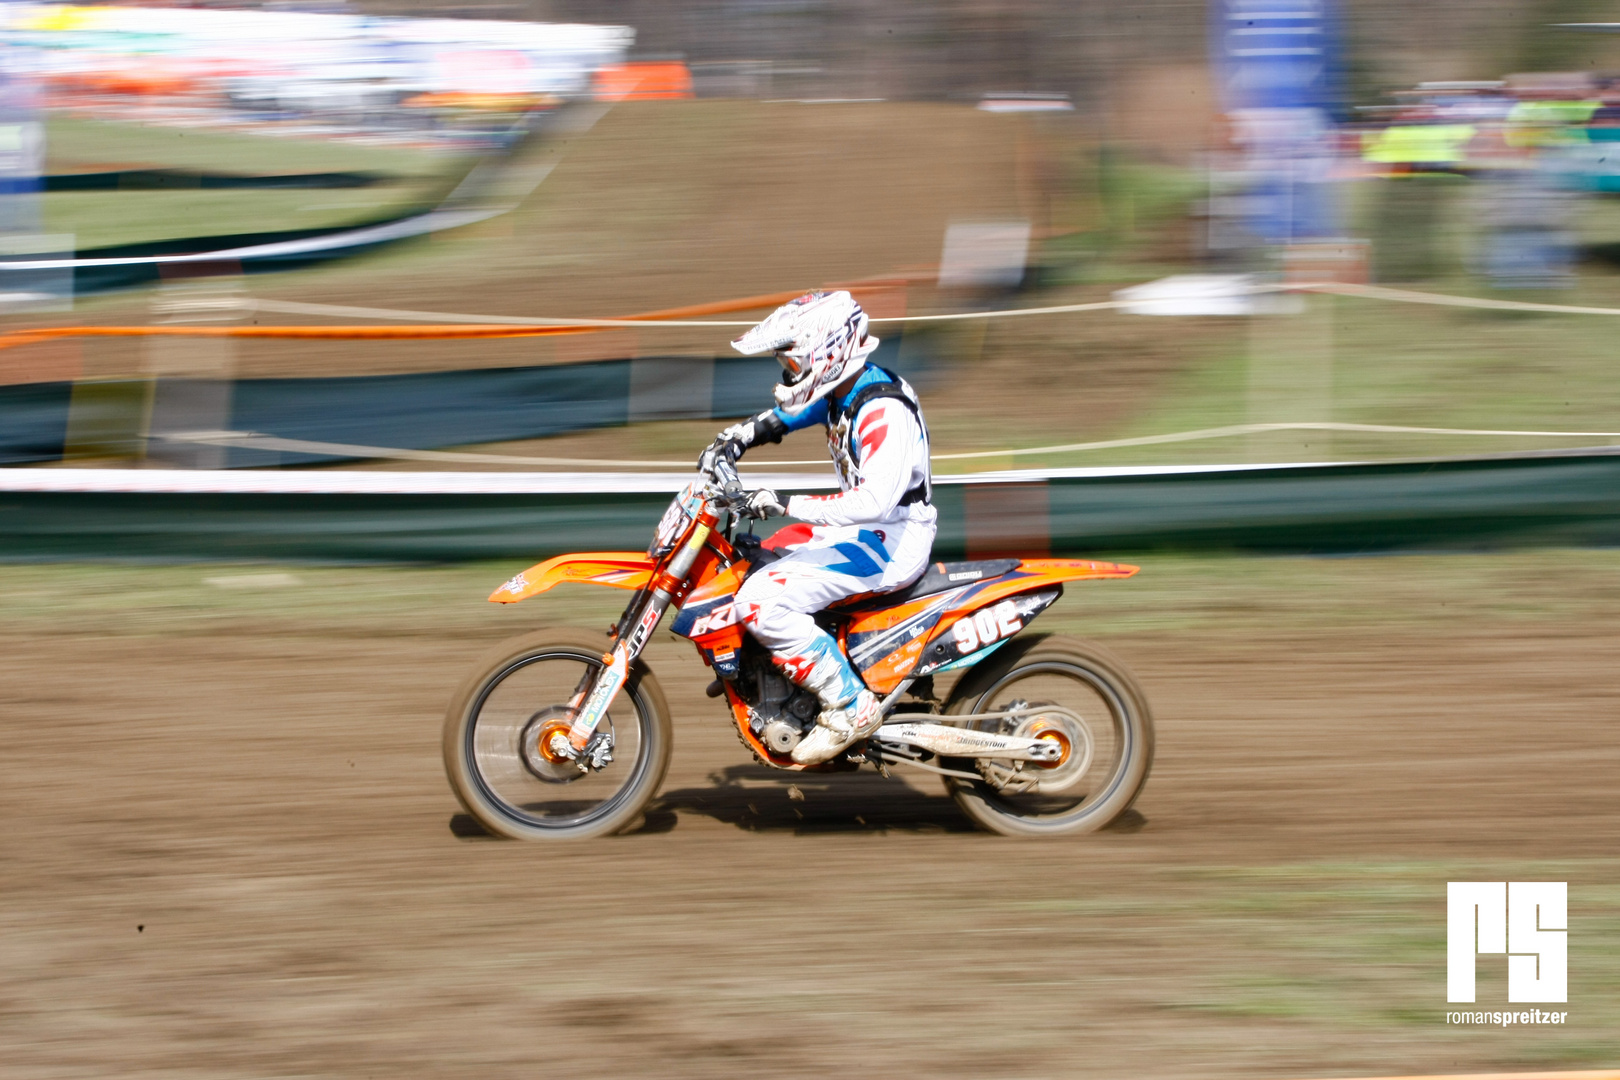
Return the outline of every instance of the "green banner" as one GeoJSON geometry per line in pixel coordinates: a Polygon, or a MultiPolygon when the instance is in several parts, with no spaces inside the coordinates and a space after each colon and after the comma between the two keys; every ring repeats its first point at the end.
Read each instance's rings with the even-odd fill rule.
{"type": "MultiPolygon", "coordinates": [[[[1620,543],[1620,456],[1607,450],[1469,460],[1164,471],[1071,470],[986,480],[943,478],[934,491],[941,521],[936,557],[1067,554],[1161,548],[1331,554],[1426,548],[1465,549],[1516,546],[1599,546],[1620,543]]],[[[569,551],[643,549],[668,499],[668,492],[477,493],[440,490],[420,493],[198,491],[37,490],[55,470],[1,470],[0,483],[0,558],[15,560],[97,560],[101,559],[445,561],[490,558],[537,559],[569,551]]],[[[331,480],[334,474],[282,474],[271,475],[331,480]]]]}

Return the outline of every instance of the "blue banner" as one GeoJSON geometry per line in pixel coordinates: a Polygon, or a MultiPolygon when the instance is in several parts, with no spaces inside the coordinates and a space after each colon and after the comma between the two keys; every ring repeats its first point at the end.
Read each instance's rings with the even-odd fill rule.
{"type": "Polygon", "coordinates": [[[1227,112],[1249,109],[1315,109],[1327,114],[1328,121],[1339,112],[1342,97],[1338,26],[1327,0],[1219,0],[1211,5],[1211,43],[1222,103],[1227,112]]]}
{"type": "Polygon", "coordinates": [[[1342,102],[1339,32],[1329,0],[1218,0],[1210,5],[1212,65],[1234,143],[1241,147],[1249,180],[1244,218],[1248,231],[1268,243],[1279,244],[1338,236],[1338,212],[1330,185],[1335,141],[1334,123],[1342,102]]]}

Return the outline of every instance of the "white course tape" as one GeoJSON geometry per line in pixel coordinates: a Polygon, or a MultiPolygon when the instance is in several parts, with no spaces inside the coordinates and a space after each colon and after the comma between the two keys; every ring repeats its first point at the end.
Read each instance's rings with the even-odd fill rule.
{"type": "Polygon", "coordinates": [[[459,323],[483,325],[512,325],[550,327],[718,327],[729,328],[753,326],[758,320],[740,321],[560,318],[497,316],[320,304],[303,302],[245,299],[239,302],[241,309],[296,314],[351,318],[383,319],[408,322],[459,323]]]}
{"type": "MultiPolygon", "coordinates": [[[[602,327],[738,328],[754,326],[758,320],[741,321],[725,320],[599,319],[496,316],[265,300],[242,300],[243,309],[308,315],[467,324],[602,327]]],[[[1620,315],[1620,308],[1551,304],[1431,293],[1378,286],[1328,282],[1295,284],[1269,283],[1231,286],[1230,296],[1293,292],[1312,292],[1401,303],[1493,310],[1609,316],[1620,315]]],[[[1041,307],[872,318],[871,325],[901,325],[1040,316],[1114,310],[1140,306],[1141,300],[1114,300],[1041,307]]],[[[233,253],[217,253],[210,256],[187,256],[199,260],[228,257],[233,253]]],[[[1155,302],[1174,301],[1176,297],[1155,297],[1155,302]]]]}
{"type": "MultiPolygon", "coordinates": [[[[226,470],[106,469],[0,469],[0,492],[98,492],[121,493],[433,495],[479,494],[500,495],[671,492],[680,490],[691,477],[678,475],[642,473],[470,472],[406,472],[226,470]]],[[[836,488],[835,477],[792,474],[765,474],[748,478],[752,482],[787,490],[836,488]]]]}
{"type": "MultiPolygon", "coordinates": [[[[165,434],[162,438],[168,441],[247,449],[324,455],[355,458],[476,464],[506,464],[587,468],[694,468],[696,457],[683,461],[618,459],[582,459],[489,454],[482,453],[407,449],[281,438],[249,432],[223,431],[200,431],[165,434]]],[[[826,462],[809,461],[783,463],[795,465],[818,465],[826,462]]]]}
{"type": "MultiPolygon", "coordinates": [[[[559,458],[394,448],[280,438],[251,432],[225,431],[201,431],[165,435],[170,441],[248,449],[359,458],[490,465],[495,464],[581,468],[693,468],[693,460],[559,458]]],[[[1617,439],[1620,432],[1537,431],[1498,429],[1462,429],[1327,422],[1294,422],[1235,425],[1152,436],[1047,446],[931,455],[933,461],[968,460],[1071,453],[1207,440],[1284,431],[1320,431],[1369,434],[1404,434],[1530,438],[1617,439]]],[[[827,465],[827,461],[813,459],[762,463],[766,467],[827,465]]]]}
{"type": "Polygon", "coordinates": [[[1573,432],[1488,429],[1462,429],[1328,422],[1289,422],[1235,425],[1153,436],[1029,448],[931,455],[933,461],[1067,453],[1206,440],[1282,431],[1327,431],[1380,434],[1415,434],[1453,436],[1487,436],[1537,438],[1620,438],[1620,432],[1573,432]]]}
{"type": "MultiPolygon", "coordinates": [[[[0,470],[0,492],[74,493],[79,492],[120,493],[429,495],[484,494],[488,495],[670,493],[680,490],[692,476],[650,473],[505,472],[377,472],[345,470],[316,471],[21,468],[0,470]]],[[[1186,466],[1106,467],[1047,470],[1017,470],[935,478],[935,485],[1030,483],[1049,479],[1194,474],[1227,471],[1321,467],[1323,462],[1186,466]]],[[[785,491],[836,489],[834,475],[761,472],[743,476],[749,484],[785,491]]]]}
{"type": "MultiPolygon", "coordinates": [[[[446,323],[497,325],[526,325],[550,327],[717,328],[729,329],[755,326],[759,320],[594,319],[497,316],[322,304],[301,302],[245,299],[239,302],[242,309],[305,315],[446,323]]],[[[1104,301],[1099,302],[1035,308],[875,318],[869,320],[872,325],[930,323],[1072,313],[1118,309],[1129,305],[1127,301],[1104,301]]],[[[1261,286],[1251,290],[1258,292],[1279,292],[1284,286],[1261,286]]]]}
{"type": "Polygon", "coordinates": [[[1293,286],[1297,291],[1308,291],[1369,299],[1379,299],[1393,302],[1440,306],[1451,306],[1477,309],[1608,316],[1620,315],[1620,308],[1613,308],[1552,304],[1439,294],[1369,285],[1345,283],[1319,283],[1293,286]]]}
{"type": "MultiPolygon", "coordinates": [[[[581,318],[505,316],[231,297],[213,304],[223,309],[332,317],[451,324],[600,328],[705,328],[732,329],[757,325],[755,320],[581,318]]],[[[0,269],[25,267],[40,268],[74,265],[116,265],[146,262],[201,262],[302,253],[333,245],[328,241],[341,239],[343,244],[371,242],[466,224],[506,211],[435,211],[422,217],[334,237],[325,237],[192,255],[93,260],[61,260],[21,263],[0,262],[0,269]]],[[[1620,315],[1620,309],[1550,304],[1448,295],[1342,283],[1233,285],[1229,291],[1230,296],[1290,292],[1314,292],[1403,303],[1513,311],[1597,315],[1620,315]]],[[[871,325],[903,325],[997,319],[1117,310],[1141,305],[1139,300],[1112,300],[1055,306],[872,318],[871,325]]],[[[1177,297],[1155,297],[1154,303],[1173,302],[1177,297]]]]}

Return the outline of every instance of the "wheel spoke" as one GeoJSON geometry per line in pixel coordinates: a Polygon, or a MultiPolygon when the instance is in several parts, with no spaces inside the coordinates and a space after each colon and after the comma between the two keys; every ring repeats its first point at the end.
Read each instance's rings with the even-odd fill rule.
{"type": "Polygon", "coordinates": [[[983,729],[1051,742],[1062,749],[1057,762],[956,761],[955,766],[980,773],[980,780],[951,779],[947,785],[967,814],[991,830],[1019,834],[1044,834],[1100,828],[1128,808],[1145,779],[1152,754],[1152,727],[1145,701],[1123,668],[1096,647],[1067,639],[1046,639],[1029,643],[1019,651],[971,672],[953,697],[950,712],[1014,714],[1004,719],[979,722],[983,729]]]}
{"type": "Polygon", "coordinates": [[[646,767],[644,715],[647,709],[632,687],[627,686],[597,730],[613,735],[613,761],[600,770],[582,771],[575,762],[550,750],[551,737],[566,730],[571,717],[570,702],[601,668],[600,662],[561,652],[523,658],[495,675],[475,702],[465,736],[474,781],[501,812],[530,828],[566,830],[581,827],[614,811],[646,767]]]}

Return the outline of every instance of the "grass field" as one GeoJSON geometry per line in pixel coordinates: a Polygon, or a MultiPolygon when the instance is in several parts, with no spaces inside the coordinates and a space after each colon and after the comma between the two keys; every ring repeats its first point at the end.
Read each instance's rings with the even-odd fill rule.
{"type": "MultiPolygon", "coordinates": [[[[1350,558],[1266,558],[1110,553],[1104,557],[1143,566],[1142,573],[1126,581],[1071,586],[1064,603],[1040,617],[1042,630],[1094,635],[1158,632],[1306,631],[1327,626],[1358,630],[1384,628],[1433,633],[1464,624],[1535,628],[1600,619],[1620,602],[1620,551],[1559,550],[1470,556],[1408,555],[1350,558]]],[[[505,634],[538,614],[551,621],[593,626],[614,620],[628,596],[612,589],[565,588],[516,607],[487,604],[488,593],[522,567],[505,561],[438,566],[363,567],[205,564],[0,565],[0,590],[10,626],[45,635],[55,627],[93,625],[111,634],[203,634],[238,625],[260,624],[280,632],[303,627],[339,634],[391,623],[397,633],[505,634]]]]}
{"type": "Polygon", "coordinates": [[[201,236],[327,227],[377,216],[421,203],[446,190],[472,163],[452,155],[414,150],[219,132],[196,128],[144,126],[56,115],[47,127],[47,172],[60,173],[161,169],[267,175],[303,172],[366,172],[388,175],[392,181],[360,189],[58,192],[45,195],[45,227],[49,232],[73,234],[80,249],[201,236]]]}

